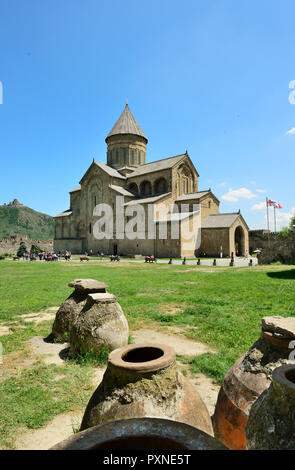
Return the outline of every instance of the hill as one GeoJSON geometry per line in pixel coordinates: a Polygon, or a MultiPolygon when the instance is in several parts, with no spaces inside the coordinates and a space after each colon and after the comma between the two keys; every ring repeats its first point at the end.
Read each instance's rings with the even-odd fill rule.
{"type": "Polygon", "coordinates": [[[8,238],[12,235],[18,234],[24,236],[34,239],[46,240],[54,237],[54,218],[48,215],[34,210],[21,204],[16,199],[12,203],[0,206],[0,238],[8,238]]]}

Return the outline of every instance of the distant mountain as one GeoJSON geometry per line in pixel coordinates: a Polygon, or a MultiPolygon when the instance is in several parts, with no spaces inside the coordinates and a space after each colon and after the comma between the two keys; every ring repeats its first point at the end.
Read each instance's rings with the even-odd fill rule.
{"type": "Polygon", "coordinates": [[[17,199],[14,199],[11,203],[2,205],[0,207],[0,238],[8,238],[12,235],[26,235],[30,238],[44,240],[53,238],[54,234],[54,221],[53,217],[43,213],[38,212],[30,208],[19,203],[17,199]]]}

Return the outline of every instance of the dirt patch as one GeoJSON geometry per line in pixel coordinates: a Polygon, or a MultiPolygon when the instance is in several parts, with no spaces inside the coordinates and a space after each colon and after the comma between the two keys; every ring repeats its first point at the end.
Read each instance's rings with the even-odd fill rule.
{"type": "Polygon", "coordinates": [[[59,307],[51,307],[43,311],[39,312],[35,312],[27,314],[21,316],[21,319],[28,322],[32,322],[36,324],[40,323],[46,320],[53,320],[59,307]]]}
{"type": "Polygon", "coordinates": [[[0,380],[3,380],[9,376],[17,374],[20,370],[33,367],[37,362],[36,358],[32,358],[27,351],[22,350],[22,351],[18,350],[3,356],[3,362],[0,367],[0,380]]]}
{"type": "Polygon", "coordinates": [[[19,437],[16,443],[16,448],[19,450],[46,450],[63,440],[71,436],[75,429],[76,431],[79,427],[85,410],[74,413],[57,415],[46,427],[32,431],[25,431],[23,435],[19,437]]]}
{"type": "Polygon", "coordinates": [[[13,332],[10,327],[6,326],[0,326],[0,336],[8,335],[9,334],[13,333],[13,332]]]}
{"type": "Polygon", "coordinates": [[[167,334],[156,331],[145,329],[134,331],[132,335],[134,339],[134,343],[137,344],[146,342],[157,343],[165,344],[173,347],[178,355],[194,356],[203,354],[207,352],[215,352],[205,345],[176,335],[167,334]]]}
{"type": "Polygon", "coordinates": [[[176,315],[182,313],[183,311],[183,304],[182,306],[178,304],[172,303],[165,303],[167,304],[162,304],[159,308],[159,312],[162,314],[172,315],[176,315]]]}

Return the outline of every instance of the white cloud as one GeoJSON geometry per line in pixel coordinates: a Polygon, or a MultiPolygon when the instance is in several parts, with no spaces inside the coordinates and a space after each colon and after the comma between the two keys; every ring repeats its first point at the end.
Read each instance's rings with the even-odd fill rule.
{"type": "Polygon", "coordinates": [[[266,201],[264,201],[259,203],[258,203],[254,205],[253,205],[251,209],[256,211],[265,210],[266,208],[266,201]]]}
{"type": "Polygon", "coordinates": [[[294,127],[290,129],[286,132],[286,135],[294,135],[295,133],[295,127],[294,127]]]}
{"type": "Polygon", "coordinates": [[[276,211],[277,215],[277,220],[280,222],[289,224],[291,218],[295,213],[295,208],[293,208],[289,211],[291,212],[283,212],[280,210],[278,210],[276,211]]]}
{"type": "Polygon", "coordinates": [[[265,193],[268,192],[264,189],[256,189],[256,192],[261,193],[265,193]]]}
{"type": "Polygon", "coordinates": [[[230,190],[225,194],[221,196],[222,199],[231,202],[236,202],[240,200],[238,199],[251,199],[257,197],[250,189],[246,188],[241,188],[236,190],[232,190],[230,187],[230,190]]]}
{"type": "MultiPolygon", "coordinates": [[[[277,226],[277,230],[279,230],[284,226],[289,226],[290,220],[293,215],[294,217],[295,211],[295,207],[293,208],[291,208],[289,212],[284,212],[278,209],[276,212],[277,226]]],[[[272,231],[272,226],[274,225],[273,216],[274,215],[270,212],[270,228],[272,231]]],[[[265,216],[265,220],[267,218],[266,214],[265,216]]]]}
{"type": "Polygon", "coordinates": [[[226,182],[223,182],[221,183],[217,186],[224,187],[226,186],[226,182]]]}

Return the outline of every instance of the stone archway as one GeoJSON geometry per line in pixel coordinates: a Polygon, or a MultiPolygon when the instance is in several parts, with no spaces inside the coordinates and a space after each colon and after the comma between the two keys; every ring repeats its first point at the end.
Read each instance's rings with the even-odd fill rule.
{"type": "Polygon", "coordinates": [[[234,235],[235,251],[235,256],[237,252],[238,249],[238,255],[241,256],[245,256],[245,234],[244,230],[240,224],[238,227],[236,227],[234,235]]]}
{"type": "Polygon", "coordinates": [[[128,186],[128,190],[133,193],[136,194],[138,194],[138,187],[136,183],[134,182],[133,182],[128,186]]]}
{"type": "Polygon", "coordinates": [[[150,182],[145,180],[140,185],[140,194],[144,196],[151,195],[152,193],[152,187],[150,182]]]}

